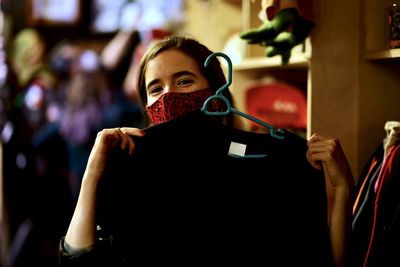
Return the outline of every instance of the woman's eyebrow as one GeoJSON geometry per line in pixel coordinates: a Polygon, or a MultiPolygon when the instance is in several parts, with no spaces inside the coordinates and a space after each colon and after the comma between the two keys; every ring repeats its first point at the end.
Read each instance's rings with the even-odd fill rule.
{"type": "Polygon", "coordinates": [[[190,71],[186,71],[187,70],[183,71],[180,71],[173,74],[173,77],[176,78],[183,76],[197,76],[196,74],[190,71]]]}
{"type": "Polygon", "coordinates": [[[151,81],[146,85],[146,89],[147,89],[155,84],[159,83],[160,79],[155,79],[151,81]]]}

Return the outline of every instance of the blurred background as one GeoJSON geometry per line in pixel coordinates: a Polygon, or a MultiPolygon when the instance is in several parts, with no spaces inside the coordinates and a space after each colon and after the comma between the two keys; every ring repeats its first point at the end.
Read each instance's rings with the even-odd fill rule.
{"type": "MultiPolygon", "coordinates": [[[[65,233],[74,208],[86,162],[97,132],[103,128],[120,126],[143,127],[142,107],[138,103],[135,85],[135,75],[137,64],[146,49],[153,41],[175,33],[184,33],[195,37],[214,51],[222,51],[230,56],[234,64],[240,63],[246,53],[245,44],[238,36],[243,27],[254,27],[260,24],[258,16],[262,1],[218,0],[0,0],[0,213],[0,267],[39,266],[56,267],[59,240],[65,233]],[[244,19],[251,20],[252,24],[246,23],[244,19]]],[[[238,87],[251,88],[248,99],[257,99],[252,103],[254,115],[275,117],[274,123],[289,122],[278,126],[294,126],[297,133],[304,135],[306,128],[307,65],[305,59],[294,69],[286,69],[285,73],[273,72],[274,76],[262,74],[255,76],[253,71],[236,76],[250,85],[238,81],[238,87]],[[282,77],[290,77],[291,83],[281,83],[282,77]]],[[[244,91],[237,90],[239,97],[239,108],[245,108],[244,91]]],[[[259,49],[258,56],[264,60],[263,50],[259,49]]],[[[299,52],[304,53],[304,46],[300,46],[299,52]]],[[[256,71],[260,64],[256,62],[256,71]]]]}
{"type": "Polygon", "coordinates": [[[138,104],[135,83],[136,66],[144,51],[152,41],[174,33],[190,34],[205,44],[213,51],[222,51],[229,55],[234,64],[233,84],[230,88],[238,108],[276,126],[292,130],[302,136],[309,136],[314,132],[339,138],[357,180],[362,179],[369,160],[386,137],[386,122],[398,121],[399,116],[400,48],[396,47],[398,27],[390,27],[388,13],[394,6],[392,0],[359,0],[313,1],[315,28],[309,38],[293,50],[289,64],[282,68],[279,57],[266,58],[264,47],[246,45],[239,37],[240,31],[260,26],[260,0],[0,0],[0,232],[0,267],[37,266],[57,266],[58,239],[65,234],[76,199],[84,166],[96,132],[101,128],[119,126],[142,127],[142,110],[138,104]]]}
{"type": "MultiPolygon", "coordinates": [[[[185,4],[183,0],[132,0],[2,0],[0,16],[0,128],[1,150],[0,209],[0,267],[33,266],[57,266],[58,241],[65,234],[77,197],[84,168],[96,134],[101,128],[121,126],[142,127],[142,111],[137,101],[134,84],[136,64],[147,47],[152,41],[182,30],[185,24],[185,4]]],[[[202,4],[208,1],[198,1],[202,4]]]]}

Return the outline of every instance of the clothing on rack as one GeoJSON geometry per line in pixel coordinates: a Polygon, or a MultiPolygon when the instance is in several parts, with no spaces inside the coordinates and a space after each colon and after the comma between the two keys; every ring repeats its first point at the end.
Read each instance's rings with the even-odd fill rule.
{"type": "Polygon", "coordinates": [[[400,157],[400,145],[398,141],[400,136],[400,122],[388,121],[385,125],[385,130],[387,134],[382,143],[378,147],[365,167],[368,171],[366,175],[360,178],[361,185],[358,189],[358,194],[353,207],[352,237],[350,266],[354,267],[361,266],[367,267],[384,266],[400,266],[400,257],[397,255],[400,248],[400,217],[399,213],[400,203],[400,175],[399,171],[400,157]]]}

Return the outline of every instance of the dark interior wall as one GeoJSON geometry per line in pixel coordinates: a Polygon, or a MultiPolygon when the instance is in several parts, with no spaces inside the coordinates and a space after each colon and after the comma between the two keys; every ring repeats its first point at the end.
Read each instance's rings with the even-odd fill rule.
{"type": "Polygon", "coordinates": [[[1,3],[1,8],[7,17],[8,18],[7,22],[11,24],[9,31],[10,39],[19,31],[27,27],[34,27],[43,35],[49,48],[52,47],[60,41],[65,39],[72,40],[84,40],[92,42],[104,42],[108,40],[112,37],[112,34],[101,34],[92,32],[90,28],[90,24],[92,17],[92,0],[86,0],[80,1],[80,17],[78,22],[73,25],[51,25],[39,22],[35,23],[30,22],[29,5],[29,0],[3,0],[1,3]]]}

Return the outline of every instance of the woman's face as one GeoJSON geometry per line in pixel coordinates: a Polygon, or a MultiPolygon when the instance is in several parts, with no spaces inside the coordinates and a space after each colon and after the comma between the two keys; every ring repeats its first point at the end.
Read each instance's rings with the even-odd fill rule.
{"type": "Polygon", "coordinates": [[[147,69],[145,75],[147,99],[147,106],[152,105],[162,94],[169,92],[180,92],[184,93],[197,91],[203,89],[209,88],[209,84],[205,77],[201,73],[200,69],[195,60],[183,53],[177,50],[168,50],[163,52],[162,52],[153,59],[148,62],[147,69]]]}

